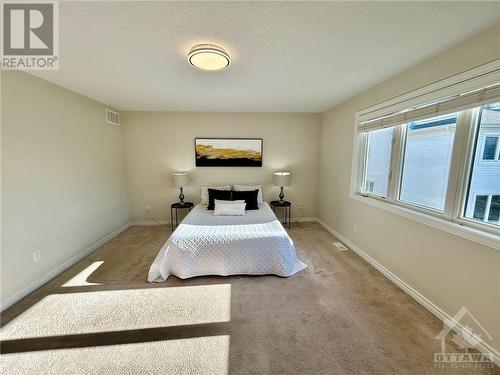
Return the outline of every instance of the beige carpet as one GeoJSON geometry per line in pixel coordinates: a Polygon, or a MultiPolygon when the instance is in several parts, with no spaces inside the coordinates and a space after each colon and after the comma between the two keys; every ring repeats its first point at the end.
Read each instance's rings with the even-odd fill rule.
{"type": "Polygon", "coordinates": [[[0,340],[6,340],[68,335],[169,327],[197,324],[226,322],[230,321],[231,284],[216,285],[196,286],[169,288],[102,291],[58,294],[46,296],[25,312],[13,320],[0,330],[0,340]]]}
{"type": "Polygon", "coordinates": [[[499,369],[469,369],[443,370],[434,368],[433,354],[441,349],[439,341],[434,339],[443,324],[351,251],[338,251],[332,242],[336,239],[315,223],[294,224],[290,232],[300,257],[309,267],[290,278],[267,276],[204,277],[182,280],[173,277],[163,284],[149,284],[145,282],[149,266],[169,234],[167,227],[133,227],[5,312],[2,317],[1,340],[1,374],[13,374],[344,374],[494,373],[499,369]]]}
{"type": "Polygon", "coordinates": [[[1,374],[49,374],[53,375],[72,374],[209,374],[227,374],[229,346],[229,336],[212,336],[153,342],[67,349],[40,351],[2,356],[1,374]]]}

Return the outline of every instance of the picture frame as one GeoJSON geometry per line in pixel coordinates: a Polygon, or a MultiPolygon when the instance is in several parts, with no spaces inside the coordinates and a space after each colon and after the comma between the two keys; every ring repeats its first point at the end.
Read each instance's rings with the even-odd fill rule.
{"type": "Polygon", "coordinates": [[[263,138],[226,138],[200,137],[194,139],[195,153],[195,161],[197,167],[262,167],[263,143],[263,138]]]}

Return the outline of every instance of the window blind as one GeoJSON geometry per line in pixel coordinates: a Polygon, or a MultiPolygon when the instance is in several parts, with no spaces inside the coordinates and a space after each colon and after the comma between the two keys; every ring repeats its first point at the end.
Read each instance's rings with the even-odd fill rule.
{"type": "Polygon", "coordinates": [[[362,118],[358,125],[358,133],[366,132],[386,128],[435,116],[448,114],[454,112],[467,109],[494,102],[500,100],[500,81],[482,88],[456,95],[450,96],[437,100],[395,112],[389,113],[372,118],[362,118]]]}

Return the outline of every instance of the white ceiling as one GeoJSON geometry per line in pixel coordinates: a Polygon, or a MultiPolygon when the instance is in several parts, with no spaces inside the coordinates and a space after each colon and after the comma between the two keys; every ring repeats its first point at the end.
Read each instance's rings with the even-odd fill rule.
{"type": "Polygon", "coordinates": [[[379,82],[499,21],[500,2],[258,2],[209,2],[200,3],[178,2],[60,2],[60,70],[56,72],[33,72],[38,76],[122,110],[290,112],[321,112],[379,82]],[[194,44],[206,42],[222,45],[232,55],[232,65],[225,71],[208,73],[196,70],[187,63],[187,53],[194,44]]]}

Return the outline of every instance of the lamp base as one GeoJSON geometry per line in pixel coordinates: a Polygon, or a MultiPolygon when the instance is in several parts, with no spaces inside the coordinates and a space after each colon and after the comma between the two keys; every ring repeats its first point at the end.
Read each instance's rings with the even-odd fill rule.
{"type": "Polygon", "coordinates": [[[280,202],[283,202],[284,194],[284,188],[282,187],[280,187],[280,195],[279,193],[280,202]]]}
{"type": "Polygon", "coordinates": [[[180,191],[179,198],[180,202],[178,203],[184,204],[184,199],[185,197],[183,193],[183,187],[180,187],[180,191]]]}

